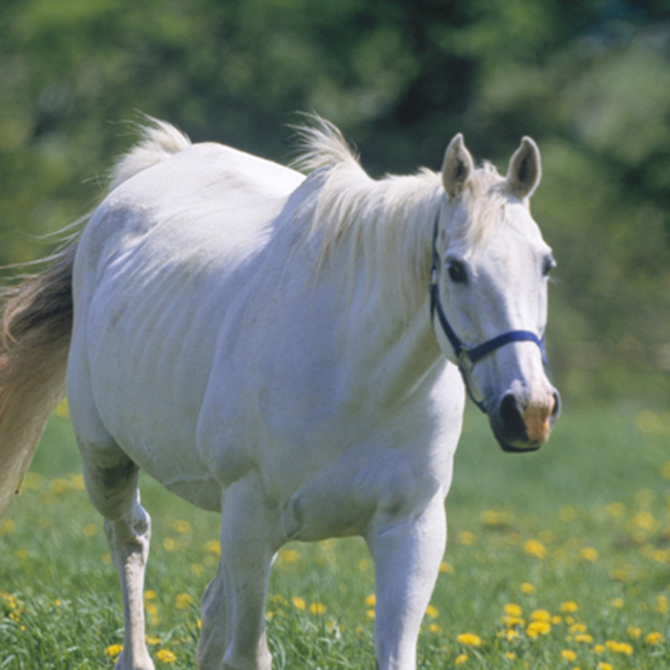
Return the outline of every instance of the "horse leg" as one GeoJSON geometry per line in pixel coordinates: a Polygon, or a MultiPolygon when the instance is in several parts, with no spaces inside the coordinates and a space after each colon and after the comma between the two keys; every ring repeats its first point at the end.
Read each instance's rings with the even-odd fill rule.
{"type": "Polygon", "coordinates": [[[437,578],[446,540],[446,519],[442,500],[438,495],[418,517],[384,518],[376,520],[367,539],[376,568],[376,610],[375,627],[377,666],[378,670],[415,670],[418,632],[437,578]]]}
{"type": "Polygon", "coordinates": [[[202,635],[198,648],[198,668],[204,670],[270,670],[272,661],[267,645],[264,623],[264,606],[270,569],[274,553],[272,545],[273,529],[277,515],[265,500],[260,479],[253,473],[229,487],[224,498],[221,531],[221,558],[217,575],[208,588],[203,599],[202,624],[202,635]]]}
{"type": "Polygon", "coordinates": [[[226,639],[225,632],[226,628],[224,583],[222,571],[222,562],[219,562],[217,574],[210,582],[203,595],[201,603],[201,632],[196,653],[197,667],[201,670],[209,668],[219,669],[222,664],[226,646],[226,639]]]}
{"type": "Polygon", "coordinates": [[[120,578],[124,611],[124,641],[123,650],[116,663],[115,670],[155,670],[146,645],[143,598],[145,565],[148,557],[151,528],[149,515],[141,505],[138,487],[139,468],[118,450],[118,462],[111,468],[107,452],[104,466],[94,462],[89,453],[84,453],[84,475],[89,496],[94,505],[105,518],[104,526],[112,557],[120,578]]]}

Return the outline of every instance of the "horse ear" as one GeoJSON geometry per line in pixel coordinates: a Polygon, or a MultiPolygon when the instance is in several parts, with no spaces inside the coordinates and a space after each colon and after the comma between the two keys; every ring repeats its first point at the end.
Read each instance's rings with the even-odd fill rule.
{"type": "Polygon", "coordinates": [[[508,172],[506,180],[509,191],[520,199],[524,199],[531,196],[540,182],[541,174],[541,162],[539,149],[536,144],[531,138],[526,136],[522,140],[521,144],[510,160],[508,172]]]}
{"type": "Polygon", "coordinates": [[[459,132],[450,142],[446,151],[442,169],[442,178],[445,191],[450,199],[455,199],[462,193],[467,182],[474,167],[474,162],[469,152],[465,146],[463,135],[459,132]]]}

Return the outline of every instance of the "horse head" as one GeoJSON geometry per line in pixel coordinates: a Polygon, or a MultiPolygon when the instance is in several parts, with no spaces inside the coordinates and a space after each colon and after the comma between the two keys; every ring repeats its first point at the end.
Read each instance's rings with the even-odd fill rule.
{"type": "Polygon", "coordinates": [[[555,264],[552,254],[530,212],[529,201],[541,178],[540,152],[532,139],[525,137],[510,161],[507,174],[504,178],[489,164],[477,169],[459,133],[448,146],[442,170],[442,181],[446,195],[434,228],[431,291],[431,311],[437,339],[446,357],[459,366],[468,392],[477,405],[487,414],[497,440],[505,451],[528,451],[537,449],[545,443],[560,409],[560,396],[545,374],[544,334],[547,317],[547,290],[549,274],[555,264]]]}

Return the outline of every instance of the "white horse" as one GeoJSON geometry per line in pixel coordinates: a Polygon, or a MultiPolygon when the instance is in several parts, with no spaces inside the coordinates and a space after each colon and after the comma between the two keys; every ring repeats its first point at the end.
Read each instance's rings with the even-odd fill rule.
{"type": "Polygon", "coordinates": [[[434,586],[447,540],[444,501],[449,488],[467,388],[489,418],[496,439],[507,450],[533,450],[544,444],[559,410],[558,394],[543,372],[543,341],[547,304],[547,275],[555,262],[529,212],[529,198],[540,180],[540,156],[534,141],[524,138],[503,179],[490,164],[476,169],[460,134],[450,142],[441,172],[373,180],[366,175],[336,129],[322,121],[306,131],[305,175],[212,142],[194,145],[170,125],[155,121],[145,129],[143,140],[117,164],[110,193],[89,218],[79,240],[52,258],[51,266],[5,293],[3,346],[0,350],[0,473],[4,508],[12,499],[51,410],[67,390],[89,497],[101,514],[122,587],[126,635],[116,670],[155,668],[144,643],[143,584],[151,521],[141,504],[137,486],[140,467],[179,496],[204,509],[221,511],[221,561],[202,599],[202,633],[197,652],[199,669],[268,669],[272,666],[264,628],[264,603],[272,558],[286,541],[362,535],[374,559],[377,582],[376,655],[379,669],[413,670],[419,628],[434,586]]]}

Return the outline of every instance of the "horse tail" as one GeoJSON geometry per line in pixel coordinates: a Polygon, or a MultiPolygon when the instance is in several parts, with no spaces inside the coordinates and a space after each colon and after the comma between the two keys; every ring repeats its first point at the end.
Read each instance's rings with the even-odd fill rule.
{"type": "MultiPolygon", "coordinates": [[[[31,275],[0,293],[0,517],[6,512],[19,490],[49,416],[65,394],[67,361],[72,332],[73,316],[72,282],[74,261],[78,245],[76,241],[44,261],[48,266],[42,271],[31,275]]],[[[118,161],[111,175],[111,191],[129,178],[191,145],[189,139],[169,124],[149,119],[152,125],[142,128],[143,137],[135,147],[118,161]]]]}

